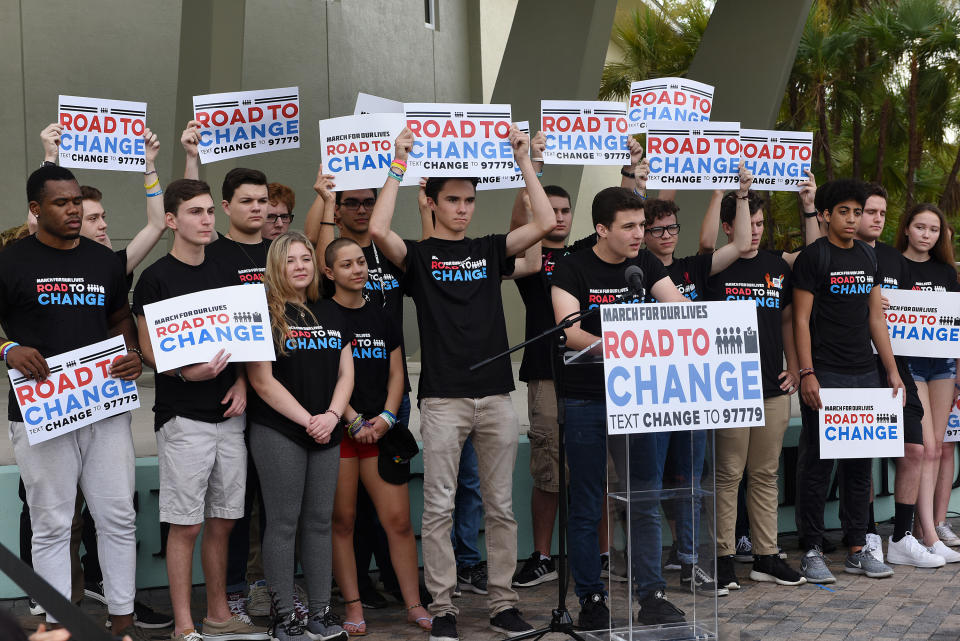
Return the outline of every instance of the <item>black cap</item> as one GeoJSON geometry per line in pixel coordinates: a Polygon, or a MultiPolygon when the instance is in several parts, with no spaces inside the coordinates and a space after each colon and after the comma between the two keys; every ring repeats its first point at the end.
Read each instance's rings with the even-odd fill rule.
{"type": "Polygon", "coordinates": [[[418,454],[420,450],[416,440],[405,424],[398,422],[379,440],[378,470],[381,477],[386,482],[397,485],[407,483],[410,477],[410,460],[418,454]]]}

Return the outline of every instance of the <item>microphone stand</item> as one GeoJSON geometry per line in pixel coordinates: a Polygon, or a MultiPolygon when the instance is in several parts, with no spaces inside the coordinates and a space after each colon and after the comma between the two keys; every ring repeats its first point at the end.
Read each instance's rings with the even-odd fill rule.
{"type": "Polygon", "coordinates": [[[553,609],[550,622],[547,626],[510,638],[517,640],[532,638],[539,639],[549,633],[559,633],[564,634],[577,641],[586,641],[573,628],[573,620],[566,606],[568,583],[566,532],[568,517],[566,474],[566,464],[564,440],[565,408],[561,395],[563,363],[556,363],[561,356],[565,340],[562,330],[569,328],[584,318],[599,312],[600,306],[591,309],[577,311],[567,316],[557,325],[496,355],[470,366],[469,370],[474,371],[537,341],[545,339],[559,333],[556,345],[557,349],[550,361],[556,393],[557,411],[559,482],[558,505],[559,528],[558,533],[558,598],[557,607],[553,609]]]}

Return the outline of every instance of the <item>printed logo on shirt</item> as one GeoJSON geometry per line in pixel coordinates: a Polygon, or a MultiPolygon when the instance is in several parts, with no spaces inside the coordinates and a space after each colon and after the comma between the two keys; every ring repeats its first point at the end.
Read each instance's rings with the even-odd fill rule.
{"type": "Polygon", "coordinates": [[[262,283],[265,271],[265,268],[247,268],[243,269],[238,269],[237,273],[241,284],[255,284],[262,283]]]}
{"type": "Polygon", "coordinates": [[[388,355],[387,353],[385,341],[378,338],[372,338],[370,333],[357,333],[352,342],[353,358],[360,359],[386,359],[388,355]]]}
{"type": "Polygon", "coordinates": [[[685,297],[690,300],[695,300],[699,297],[699,293],[696,288],[696,284],[692,282],[689,272],[684,272],[683,276],[684,278],[684,282],[676,285],[677,290],[685,297]]]}
{"type": "Polygon", "coordinates": [[[921,291],[934,291],[943,292],[947,291],[945,287],[939,284],[935,284],[931,281],[924,281],[922,282],[916,282],[911,289],[921,291]]]}
{"type": "Polygon", "coordinates": [[[556,265],[556,261],[553,250],[548,252],[544,252],[542,256],[542,272],[548,281],[552,280],[552,275],[556,265]]]}
{"type": "Polygon", "coordinates": [[[598,289],[590,288],[588,291],[587,301],[589,310],[595,308],[602,304],[610,304],[614,303],[618,304],[635,303],[642,302],[639,296],[619,298],[622,295],[631,292],[627,286],[620,288],[602,288],[598,289]]]}
{"type": "Polygon", "coordinates": [[[842,295],[862,295],[869,294],[873,286],[873,275],[868,275],[862,270],[846,270],[844,271],[830,272],[828,278],[830,293],[842,295]]]}
{"type": "Polygon", "coordinates": [[[36,279],[37,300],[40,305],[80,306],[91,307],[105,307],[105,287],[99,284],[91,283],[86,283],[83,277],[49,277],[36,279]]]}
{"type": "Polygon", "coordinates": [[[764,277],[764,283],[748,282],[730,282],[724,284],[724,300],[754,300],[757,307],[777,309],[781,309],[781,302],[780,298],[783,287],[784,275],[772,276],[768,273],[764,277]]]}
{"type": "Polygon", "coordinates": [[[317,350],[339,350],[343,348],[341,333],[337,330],[315,326],[311,327],[291,327],[285,345],[288,350],[300,349],[317,350]]]}
{"type": "Polygon", "coordinates": [[[373,292],[379,293],[394,290],[400,287],[399,281],[392,273],[384,272],[382,268],[378,267],[368,268],[368,279],[364,287],[365,291],[365,299],[369,300],[366,294],[373,292]]]}
{"type": "Polygon", "coordinates": [[[894,276],[882,276],[882,282],[878,285],[882,288],[887,289],[899,289],[899,283],[898,279],[894,276]]]}
{"type": "Polygon", "coordinates": [[[466,282],[483,280],[487,279],[487,258],[473,259],[469,257],[458,261],[442,261],[435,256],[431,256],[430,269],[434,279],[441,282],[466,282]]]}

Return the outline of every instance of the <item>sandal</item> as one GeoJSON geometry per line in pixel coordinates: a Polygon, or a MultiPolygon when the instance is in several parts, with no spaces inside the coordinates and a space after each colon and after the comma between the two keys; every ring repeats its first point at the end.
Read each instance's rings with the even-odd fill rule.
{"type": "MultiPolygon", "coordinates": [[[[428,616],[422,617],[417,617],[411,621],[408,614],[408,623],[416,626],[423,630],[428,631],[432,630],[432,625],[433,617],[428,616]]],[[[417,608],[421,608],[425,609],[422,603],[419,602],[406,608],[408,612],[417,608]]]]}
{"type": "MultiPolygon", "coordinates": [[[[367,633],[365,620],[361,619],[357,622],[343,620],[342,626],[349,636],[354,637],[365,636],[367,633]]],[[[350,600],[344,600],[344,606],[361,602],[360,597],[350,600]]]]}

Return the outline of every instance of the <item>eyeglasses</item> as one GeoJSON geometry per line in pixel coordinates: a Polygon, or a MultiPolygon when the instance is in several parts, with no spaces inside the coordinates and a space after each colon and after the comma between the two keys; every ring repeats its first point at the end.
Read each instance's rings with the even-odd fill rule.
{"type": "Polygon", "coordinates": [[[340,205],[343,208],[349,210],[357,210],[362,205],[367,210],[372,210],[376,201],[374,198],[369,198],[361,201],[357,199],[350,198],[342,201],[340,205]]]}
{"type": "Polygon", "coordinates": [[[663,237],[665,233],[672,236],[678,235],[680,228],[680,223],[674,223],[673,225],[650,227],[646,229],[646,232],[650,234],[655,238],[659,238],[663,237]]]}
{"type": "Polygon", "coordinates": [[[279,220],[285,223],[288,223],[292,221],[295,215],[287,213],[289,214],[266,214],[266,222],[269,223],[274,224],[279,220]]]}

